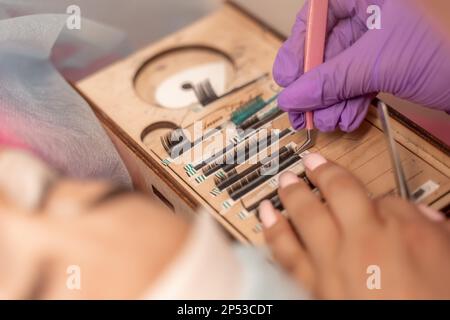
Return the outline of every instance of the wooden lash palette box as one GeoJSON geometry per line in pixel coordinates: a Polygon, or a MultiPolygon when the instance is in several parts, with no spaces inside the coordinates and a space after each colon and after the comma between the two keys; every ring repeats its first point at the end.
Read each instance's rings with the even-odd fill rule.
{"type": "MultiPolygon", "coordinates": [[[[275,34],[234,6],[226,3],[223,8],[195,24],[159,42],[148,47],[76,84],[77,88],[90,104],[105,127],[128,167],[136,188],[153,194],[176,213],[191,216],[204,209],[238,240],[257,245],[263,244],[262,228],[256,212],[257,204],[264,199],[269,199],[277,206],[281,205],[276,194],[279,173],[290,169],[303,178],[304,170],[298,148],[305,140],[305,133],[292,131],[287,115],[277,110],[276,97],[279,89],[271,78],[271,67],[282,41],[275,34]]],[[[355,133],[317,134],[316,146],[306,152],[316,151],[348,168],[362,180],[374,198],[396,193],[388,148],[375,111],[373,107],[364,123],[355,133]]],[[[393,119],[393,124],[408,182],[418,201],[440,209],[447,209],[450,202],[450,162],[448,152],[411,128],[405,121],[393,119]]]]}

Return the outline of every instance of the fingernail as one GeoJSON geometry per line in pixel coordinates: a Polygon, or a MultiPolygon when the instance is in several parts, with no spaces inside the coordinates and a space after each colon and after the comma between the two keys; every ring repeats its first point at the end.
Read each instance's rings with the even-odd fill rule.
{"type": "Polygon", "coordinates": [[[319,167],[327,163],[327,161],[324,157],[317,153],[312,153],[303,157],[303,162],[305,166],[308,170],[313,171],[319,167]]]}
{"type": "Polygon", "coordinates": [[[428,218],[432,221],[437,222],[442,222],[446,220],[446,217],[441,213],[425,205],[421,204],[418,206],[420,211],[428,218]]]}
{"type": "Polygon", "coordinates": [[[275,225],[278,219],[277,214],[271,202],[267,200],[264,200],[260,205],[259,210],[260,218],[263,224],[266,229],[269,229],[275,225]]]}
{"type": "Polygon", "coordinates": [[[291,172],[286,172],[281,175],[279,179],[279,184],[282,189],[286,188],[292,185],[296,184],[300,182],[300,180],[298,177],[298,176],[291,172]]]}

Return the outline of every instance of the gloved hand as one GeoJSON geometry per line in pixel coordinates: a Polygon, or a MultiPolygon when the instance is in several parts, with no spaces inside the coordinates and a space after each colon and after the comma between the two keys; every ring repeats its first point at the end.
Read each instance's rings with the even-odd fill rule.
{"type": "Polygon", "coordinates": [[[430,18],[423,15],[419,6],[411,0],[330,0],[328,20],[328,34],[324,64],[303,75],[304,48],[308,10],[308,5],[300,12],[290,37],[279,51],[274,68],[274,78],[279,85],[285,88],[279,98],[280,107],[289,114],[294,128],[301,129],[305,126],[304,111],[315,111],[314,118],[315,125],[319,130],[327,132],[339,128],[344,131],[353,131],[359,127],[366,115],[371,99],[379,92],[387,92],[427,107],[450,111],[450,53],[449,44],[434,26],[430,18]],[[381,9],[381,29],[368,30],[367,21],[370,16],[367,12],[369,5],[378,5],[381,9]]]}

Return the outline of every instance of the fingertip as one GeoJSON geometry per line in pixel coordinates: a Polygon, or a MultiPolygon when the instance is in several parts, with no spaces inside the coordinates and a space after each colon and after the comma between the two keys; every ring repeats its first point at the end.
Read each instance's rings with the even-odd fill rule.
{"type": "Polygon", "coordinates": [[[362,121],[355,121],[349,125],[343,125],[339,124],[339,127],[342,132],[349,133],[355,132],[360,127],[364,120],[364,118],[360,120],[362,121]]]}
{"type": "Polygon", "coordinates": [[[314,118],[314,124],[316,129],[323,133],[331,133],[336,131],[336,125],[332,124],[333,123],[325,122],[317,119],[319,118],[315,117],[314,118]]]}
{"type": "Polygon", "coordinates": [[[282,91],[281,92],[278,97],[278,103],[279,107],[282,111],[289,112],[294,107],[292,103],[292,97],[288,88],[287,88],[282,91]]]}
{"type": "Polygon", "coordinates": [[[342,132],[346,133],[350,133],[354,131],[358,128],[360,124],[355,123],[351,125],[343,123],[339,123],[339,128],[342,132]]]}
{"type": "Polygon", "coordinates": [[[301,181],[297,175],[292,172],[286,172],[282,174],[281,173],[279,180],[279,184],[282,189],[283,189],[296,184],[300,182],[301,181]]]}
{"type": "Polygon", "coordinates": [[[308,170],[312,172],[313,171],[320,167],[328,162],[326,158],[325,158],[321,155],[317,153],[310,153],[312,154],[308,154],[303,157],[303,163],[308,170]]]}
{"type": "Polygon", "coordinates": [[[278,53],[273,67],[273,77],[276,83],[281,87],[286,88],[294,82],[303,74],[302,69],[304,64],[300,63],[301,57],[296,56],[299,54],[292,53],[292,49],[288,48],[288,43],[285,43],[278,53]]]}
{"type": "Polygon", "coordinates": [[[276,62],[274,66],[272,71],[274,80],[280,87],[285,88],[289,86],[296,79],[294,79],[286,74],[284,68],[280,66],[280,62],[276,62]]]}
{"type": "Polygon", "coordinates": [[[304,128],[305,128],[305,114],[303,113],[289,113],[289,118],[293,129],[298,131],[304,128]]]}
{"type": "Polygon", "coordinates": [[[420,212],[426,217],[432,221],[435,222],[442,222],[446,221],[446,218],[443,213],[440,212],[423,204],[420,204],[418,207],[420,212]]]}
{"type": "Polygon", "coordinates": [[[283,90],[279,97],[279,105],[286,111],[311,111],[322,106],[321,84],[321,80],[316,78],[314,70],[310,72],[302,75],[283,90]]]}
{"type": "Polygon", "coordinates": [[[340,120],[342,112],[345,108],[345,102],[340,102],[336,104],[319,110],[314,112],[314,123],[317,129],[323,132],[334,132],[338,128],[338,124],[340,120]]]}
{"type": "Polygon", "coordinates": [[[373,98],[371,95],[365,97],[348,100],[340,118],[339,127],[343,132],[352,132],[358,129],[361,125],[366,117],[369,107],[373,98]]]}
{"type": "Polygon", "coordinates": [[[303,101],[303,96],[302,89],[298,89],[296,83],[292,84],[281,92],[278,99],[278,102],[281,109],[286,112],[304,112],[303,107],[304,106],[303,101]]]}
{"type": "Polygon", "coordinates": [[[262,223],[265,228],[268,229],[272,228],[277,222],[278,220],[278,216],[276,211],[272,204],[269,200],[262,201],[259,207],[259,215],[262,223]]]}

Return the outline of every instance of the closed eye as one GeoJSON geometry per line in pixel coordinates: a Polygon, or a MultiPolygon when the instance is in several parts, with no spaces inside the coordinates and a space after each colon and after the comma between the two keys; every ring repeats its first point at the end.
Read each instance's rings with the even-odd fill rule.
{"type": "Polygon", "coordinates": [[[91,203],[89,207],[94,208],[104,205],[108,204],[122,198],[135,195],[137,194],[137,192],[125,187],[119,186],[117,186],[112,188],[104,194],[102,195],[91,203]]]}

